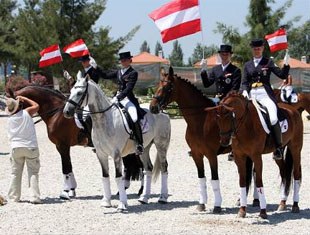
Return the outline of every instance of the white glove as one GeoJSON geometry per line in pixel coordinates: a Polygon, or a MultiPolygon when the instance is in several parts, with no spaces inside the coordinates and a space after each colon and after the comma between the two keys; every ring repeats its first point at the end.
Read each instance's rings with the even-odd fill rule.
{"type": "Polygon", "coordinates": [[[247,91],[248,90],[243,90],[242,95],[247,99],[249,99],[249,95],[247,91]]]}
{"type": "Polygon", "coordinates": [[[97,68],[97,64],[93,57],[89,56],[90,60],[89,62],[92,67],[96,69],[97,68]]]}
{"type": "Polygon", "coordinates": [[[200,63],[202,69],[205,69],[207,66],[207,60],[206,59],[202,59],[200,63]]]}
{"type": "Polygon", "coordinates": [[[64,70],[63,75],[64,78],[68,80],[69,80],[73,77],[67,72],[69,71],[64,70]]]}
{"type": "Polygon", "coordinates": [[[289,55],[288,50],[286,50],[286,53],[283,60],[284,64],[285,65],[289,65],[290,60],[290,56],[289,55]]]}
{"type": "Polygon", "coordinates": [[[114,104],[118,104],[119,102],[116,96],[112,98],[111,103],[114,104]]]}

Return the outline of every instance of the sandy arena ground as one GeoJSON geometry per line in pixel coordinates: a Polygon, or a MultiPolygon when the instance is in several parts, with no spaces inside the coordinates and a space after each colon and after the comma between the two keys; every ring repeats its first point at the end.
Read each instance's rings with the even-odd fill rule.
{"type": "MultiPolygon", "coordinates": [[[[148,205],[139,205],[137,193],[140,183],[135,181],[127,191],[129,207],[127,213],[116,213],[114,208],[100,208],[102,193],[101,172],[98,160],[90,148],[74,147],[71,150],[73,169],[78,183],[77,197],[70,201],[59,200],[59,194],[62,188],[62,174],[60,157],[55,147],[48,139],[45,124],[42,122],[36,125],[41,157],[40,186],[42,197],[44,204],[38,205],[33,205],[29,203],[30,190],[27,186],[27,170],[24,171],[21,203],[10,203],[0,208],[0,234],[146,234],[278,234],[309,234],[310,222],[310,159],[310,122],[304,118],[304,146],[302,152],[302,160],[303,180],[300,192],[300,214],[292,214],[290,210],[280,213],[276,211],[279,200],[279,188],[280,180],[278,170],[270,154],[263,156],[264,162],[264,183],[267,202],[268,220],[263,220],[258,217],[258,208],[251,207],[252,198],[247,199],[249,204],[247,218],[241,219],[236,217],[238,209],[235,205],[239,193],[237,169],[234,163],[227,161],[227,155],[219,156],[219,170],[223,200],[223,212],[219,215],[212,214],[214,200],[210,180],[210,169],[207,161],[205,159],[208,190],[209,197],[206,212],[200,213],[196,211],[199,195],[196,168],[193,161],[187,154],[188,148],[184,138],[186,126],[184,119],[172,120],[172,134],[171,143],[168,154],[169,170],[169,203],[165,205],[158,204],[157,200],[160,190],[160,180],[152,185],[152,197],[148,205]]],[[[6,129],[6,118],[0,117],[0,195],[6,196],[8,191],[10,176],[9,148],[6,129]]],[[[112,192],[116,193],[116,187],[113,170],[113,162],[110,161],[112,192]]],[[[118,202],[115,195],[112,203],[115,207],[118,202]]],[[[288,200],[289,209],[292,202],[292,194],[288,200]]],[[[152,148],[153,158],[155,152],[152,148]]]]}

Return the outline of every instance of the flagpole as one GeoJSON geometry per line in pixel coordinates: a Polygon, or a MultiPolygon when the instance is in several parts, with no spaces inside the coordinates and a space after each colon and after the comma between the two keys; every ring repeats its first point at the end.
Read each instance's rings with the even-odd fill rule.
{"type": "MultiPolygon", "coordinates": [[[[203,52],[203,60],[205,59],[204,42],[203,30],[202,23],[202,17],[200,17],[200,21],[201,33],[202,46],[203,52]]],[[[202,16],[201,11],[201,9],[200,0],[198,0],[199,12],[200,16],[202,16]]]]}

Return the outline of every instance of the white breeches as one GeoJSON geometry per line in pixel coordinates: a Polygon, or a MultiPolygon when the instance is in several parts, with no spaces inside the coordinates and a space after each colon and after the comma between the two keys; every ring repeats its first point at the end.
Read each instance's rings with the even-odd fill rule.
{"type": "Polygon", "coordinates": [[[275,125],[278,121],[277,112],[277,108],[275,103],[271,100],[266,91],[264,87],[261,87],[257,88],[252,88],[250,92],[250,97],[257,100],[259,102],[264,106],[267,108],[269,114],[271,125],[275,125]]]}
{"type": "Polygon", "coordinates": [[[125,108],[128,112],[131,117],[133,122],[135,123],[138,119],[137,111],[135,106],[126,96],[124,99],[119,102],[125,107],[125,108]]]}

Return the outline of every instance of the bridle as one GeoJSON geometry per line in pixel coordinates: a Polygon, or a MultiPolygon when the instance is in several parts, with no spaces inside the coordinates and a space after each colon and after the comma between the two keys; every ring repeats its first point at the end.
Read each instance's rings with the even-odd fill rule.
{"type": "Polygon", "coordinates": [[[159,95],[155,96],[154,94],[153,99],[154,99],[158,102],[158,106],[162,109],[166,107],[168,105],[169,99],[173,90],[173,84],[171,80],[167,80],[161,79],[160,81],[163,83],[167,83],[167,85],[165,85],[159,88],[160,89],[156,92],[158,93],[161,89],[163,94],[164,95],[159,95]]]}
{"type": "Polygon", "coordinates": [[[85,86],[74,86],[74,88],[85,88],[85,89],[81,97],[78,102],[73,101],[75,100],[69,99],[66,101],[71,104],[77,109],[81,109],[81,106],[86,96],[87,99],[86,104],[87,106],[88,101],[88,81],[87,81],[85,86]]]}

